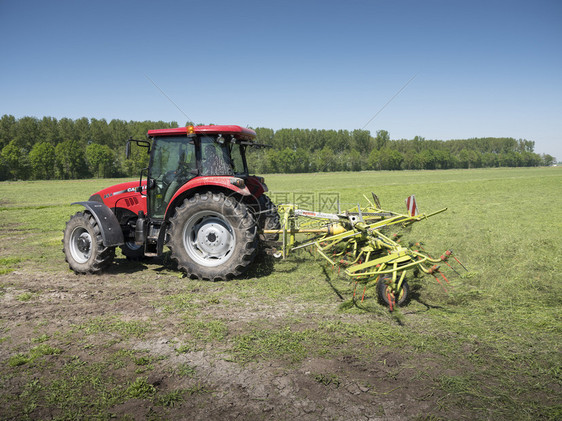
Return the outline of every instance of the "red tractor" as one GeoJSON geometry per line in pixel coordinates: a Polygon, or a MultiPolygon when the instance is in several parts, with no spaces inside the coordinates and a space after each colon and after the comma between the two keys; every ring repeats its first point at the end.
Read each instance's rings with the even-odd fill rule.
{"type": "Polygon", "coordinates": [[[268,190],[262,177],[249,175],[246,157],[246,148],[265,146],[255,143],[256,133],[252,130],[234,125],[214,125],[155,130],[149,130],[148,135],[152,141],[130,139],[127,143],[127,158],[130,153],[131,143],[147,148],[150,158],[146,179],[135,182],[122,183],[94,193],[88,201],[72,203],[83,205],[86,209],[72,216],[65,226],[63,243],[66,260],[75,273],[97,273],[107,267],[115,257],[115,249],[118,245],[126,257],[136,259],[146,256],[161,256],[165,245],[170,249],[171,257],[183,271],[193,278],[213,280],[224,280],[240,275],[255,259],[261,229],[279,229],[279,217],[276,208],[265,194],[268,190]]]}

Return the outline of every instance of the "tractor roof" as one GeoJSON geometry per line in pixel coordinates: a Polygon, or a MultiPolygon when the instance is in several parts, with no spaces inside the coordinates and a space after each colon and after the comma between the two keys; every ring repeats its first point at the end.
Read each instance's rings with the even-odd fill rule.
{"type": "Polygon", "coordinates": [[[192,126],[168,129],[163,129],[149,130],[147,135],[151,137],[164,136],[168,136],[187,135],[188,133],[205,134],[220,134],[225,135],[229,134],[233,135],[237,138],[245,140],[251,140],[255,139],[256,135],[255,131],[253,130],[236,125],[211,125],[207,126],[192,126]]]}

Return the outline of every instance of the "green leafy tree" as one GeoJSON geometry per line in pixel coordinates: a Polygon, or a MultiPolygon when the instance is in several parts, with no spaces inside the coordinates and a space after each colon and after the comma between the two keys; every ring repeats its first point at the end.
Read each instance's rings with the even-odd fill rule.
{"type": "Polygon", "coordinates": [[[3,181],[8,179],[9,178],[9,174],[8,170],[7,165],[4,161],[1,151],[0,152],[0,181],[3,181]]]}
{"type": "Polygon", "coordinates": [[[7,174],[8,178],[15,180],[22,179],[24,180],[28,178],[30,173],[30,168],[27,151],[23,148],[17,145],[16,140],[13,140],[3,148],[1,153],[3,165],[7,174]]]}
{"type": "Polygon", "coordinates": [[[277,165],[280,171],[284,173],[295,173],[298,165],[296,152],[289,148],[285,148],[281,151],[280,151],[277,157],[278,161],[277,165]]]}
{"type": "Polygon", "coordinates": [[[420,152],[421,153],[416,154],[416,158],[418,161],[419,169],[435,169],[436,167],[436,159],[433,150],[429,149],[425,149],[420,152]]]}
{"type": "Polygon", "coordinates": [[[435,149],[434,153],[436,164],[436,168],[443,169],[453,168],[457,165],[457,160],[452,156],[449,150],[443,149],[435,149]]]}
{"type": "Polygon", "coordinates": [[[90,127],[90,123],[88,119],[83,117],[74,121],[74,129],[79,139],[80,143],[84,145],[91,141],[90,127]]]}
{"type": "Polygon", "coordinates": [[[362,155],[357,149],[353,149],[346,155],[347,161],[346,169],[353,171],[360,171],[366,167],[366,160],[364,159],[365,155],[362,155]]]}
{"type": "Polygon", "coordinates": [[[39,127],[38,120],[34,117],[23,117],[18,120],[15,127],[15,135],[13,139],[17,147],[22,148],[28,152],[37,141],[39,137],[39,127]]]}
{"type": "Polygon", "coordinates": [[[297,148],[296,153],[295,151],[296,163],[294,169],[296,173],[305,173],[310,171],[310,155],[305,149],[301,148],[297,148]]]}
{"type": "Polygon", "coordinates": [[[130,138],[132,134],[126,122],[122,120],[117,120],[115,119],[110,122],[108,126],[108,130],[110,137],[110,142],[109,146],[115,149],[117,149],[121,147],[125,144],[126,140],[130,138]]]}
{"type": "Polygon", "coordinates": [[[463,149],[459,155],[459,159],[460,163],[463,168],[476,168],[481,166],[481,155],[478,151],[467,149],[463,149]]]}
{"type": "Polygon", "coordinates": [[[380,150],[373,150],[370,155],[369,158],[371,168],[378,170],[397,170],[401,169],[401,164],[404,159],[403,155],[399,151],[388,148],[384,148],[380,150]]]}
{"type": "Polygon", "coordinates": [[[2,150],[10,141],[14,139],[15,135],[16,121],[15,117],[11,115],[3,115],[0,119],[0,150],[2,150]]]}
{"type": "Polygon", "coordinates": [[[90,141],[97,144],[106,145],[110,144],[110,138],[108,126],[107,121],[104,119],[99,120],[92,118],[90,122],[90,137],[91,137],[90,141]]]}
{"type": "Polygon", "coordinates": [[[58,144],[55,149],[55,163],[57,176],[62,179],[73,179],[82,178],[88,175],[88,169],[85,162],[84,151],[78,141],[74,140],[67,140],[58,144]]]}
{"type": "Polygon", "coordinates": [[[147,168],[149,163],[149,158],[148,149],[141,147],[137,147],[134,143],[131,146],[131,154],[129,159],[124,159],[122,166],[124,172],[129,176],[138,176],[143,168],[147,168]]]}
{"type": "Polygon", "coordinates": [[[524,139],[519,139],[517,142],[517,152],[522,152],[520,153],[527,152],[531,152],[531,154],[534,150],[535,142],[524,139]]]}
{"type": "Polygon", "coordinates": [[[540,156],[538,154],[531,152],[526,151],[519,153],[519,154],[521,158],[521,162],[520,165],[526,167],[537,166],[541,165],[542,161],[540,156]]]}
{"type": "Polygon", "coordinates": [[[250,173],[263,174],[270,173],[271,171],[267,157],[265,149],[247,148],[246,151],[247,161],[250,173]]]}
{"type": "Polygon", "coordinates": [[[29,154],[29,160],[31,167],[31,172],[34,179],[50,179],[54,177],[55,173],[55,147],[50,143],[46,142],[42,142],[34,145],[29,154]]]}
{"type": "Polygon", "coordinates": [[[76,131],[75,124],[73,120],[68,118],[61,118],[59,122],[58,126],[60,138],[63,141],[68,141],[78,139],[80,139],[80,137],[76,131]]]}
{"type": "Polygon", "coordinates": [[[43,119],[39,121],[38,125],[39,133],[39,143],[46,142],[55,145],[60,141],[59,128],[59,123],[56,118],[48,117],[43,117],[43,119]]]}
{"type": "Polygon", "coordinates": [[[267,164],[267,166],[269,169],[271,173],[276,173],[280,172],[280,160],[278,159],[279,153],[279,151],[275,149],[270,149],[266,151],[265,156],[267,164]]]}
{"type": "Polygon", "coordinates": [[[316,171],[321,172],[329,172],[338,170],[337,161],[335,157],[334,151],[328,147],[324,147],[324,148],[316,152],[314,158],[315,165],[316,171]]]}
{"type": "Polygon", "coordinates": [[[376,132],[376,136],[374,140],[374,145],[375,149],[379,150],[385,147],[386,147],[390,140],[390,136],[388,131],[384,130],[379,130],[376,132]]]}
{"type": "Polygon", "coordinates": [[[371,137],[370,132],[366,130],[354,130],[352,133],[352,149],[362,154],[369,154],[375,145],[374,141],[371,137]]]}
{"type": "Polygon", "coordinates": [[[497,163],[497,154],[491,153],[492,152],[487,152],[483,154],[482,155],[482,166],[485,167],[494,167],[498,166],[497,163]]]}
{"type": "Polygon", "coordinates": [[[415,151],[411,150],[409,150],[403,155],[404,159],[402,163],[403,168],[408,170],[419,169],[418,162],[416,159],[416,155],[415,151]]]}
{"type": "Polygon", "coordinates": [[[86,147],[86,159],[91,173],[98,177],[102,178],[109,177],[115,174],[116,170],[115,159],[115,155],[113,151],[109,146],[92,143],[86,147]]]}
{"type": "Polygon", "coordinates": [[[272,146],[274,137],[274,130],[267,128],[257,127],[259,128],[254,129],[256,133],[257,137],[257,141],[260,143],[272,146]]]}
{"type": "Polygon", "coordinates": [[[555,162],[556,164],[556,158],[549,154],[543,154],[541,155],[542,165],[547,166],[552,166],[555,162]]]}

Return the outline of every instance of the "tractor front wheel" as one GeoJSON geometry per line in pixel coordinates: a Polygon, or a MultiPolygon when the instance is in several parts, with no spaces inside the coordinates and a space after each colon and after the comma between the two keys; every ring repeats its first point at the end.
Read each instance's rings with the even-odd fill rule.
{"type": "Polygon", "coordinates": [[[115,255],[115,247],[104,247],[100,229],[94,217],[87,212],[76,212],[67,223],[64,231],[63,246],[63,251],[70,268],[76,273],[97,273],[109,265],[112,261],[115,255]]]}
{"type": "Polygon", "coordinates": [[[179,268],[184,271],[192,277],[216,281],[230,279],[243,273],[255,258],[257,243],[257,227],[254,217],[245,204],[226,196],[222,193],[208,192],[203,194],[196,194],[192,197],[185,200],[183,204],[177,208],[175,214],[170,220],[170,225],[168,231],[168,246],[171,251],[171,258],[177,262],[179,268]]]}

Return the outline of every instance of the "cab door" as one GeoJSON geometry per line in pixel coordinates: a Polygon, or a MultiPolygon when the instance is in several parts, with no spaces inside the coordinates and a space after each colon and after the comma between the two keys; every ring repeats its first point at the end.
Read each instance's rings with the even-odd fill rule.
{"type": "Polygon", "coordinates": [[[179,188],[184,184],[198,175],[195,142],[194,138],[182,136],[169,136],[156,138],[153,145],[150,168],[148,176],[148,210],[150,218],[159,219],[163,219],[167,207],[169,202],[179,188]]]}

